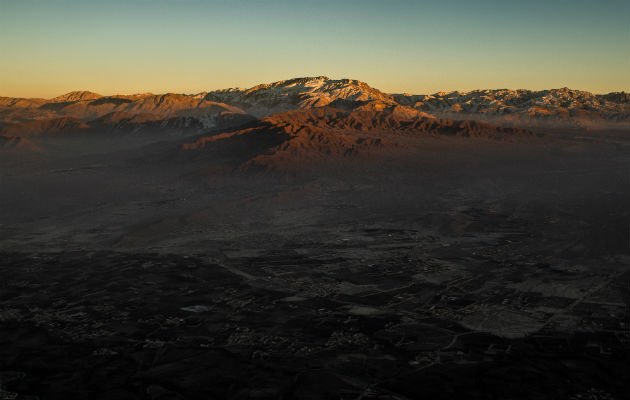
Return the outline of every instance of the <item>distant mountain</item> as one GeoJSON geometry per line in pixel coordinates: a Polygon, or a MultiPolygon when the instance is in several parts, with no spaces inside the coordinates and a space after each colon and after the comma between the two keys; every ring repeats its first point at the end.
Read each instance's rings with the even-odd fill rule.
{"type": "MultiPolygon", "coordinates": [[[[157,114],[145,113],[132,113],[116,111],[87,122],[82,122],[76,118],[66,117],[42,120],[37,120],[5,126],[0,131],[0,135],[25,138],[48,137],[55,136],[62,137],[77,137],[89,135],[91,138],[95,135],[114,137],[133,135],[157,139],[167,136],[185,136],[197,134],[207,130],[208,126],[202,119],[190,116],[178,116],[172,115],[163,117],[157,114]]],[[[247,114],[235,113],[218,113],[214,118],[214,123],[223,127],[228,127],[245,123],[255,119],[247,114]]]]}
{"type": "Polygon", "coordinates": [[[254,86],[249,89],[241,89],[235,88],[215,91],[207,93],[204,98],[210,100],[238,106],[247,112],[258,117],[291,110],[315,108],[327,106],[333,102],[341,100],[360,101],[364,102],[377,100],[389,104],[395,104],[393,97],[371,87],[366,83],[350,79],[332,80],[324,76],[307,78],[299,78],[254,86]]]}
{"type": "Polygon", "coordinates": [[[51,102],[60,103],[65,103],[82,101],[93,100],[103,97],[102,95],[88,91],[73,91],[51,99],[51,102]]]}
{"type": "Polygon", "coordinates": [[[384,108],[379,100],[351,110],[328,107],[320,107],[274,114],[225,133],[205,136],[181,145],[184,152],[196,154],[204,153],[214,160],[222,157],[229,160],[233,168],[239,170],[288,171],[325,157],[329,159],[365,154],[392,146],[391,139],[396,135],[418,136],[422,135],[472,137],[496,140],[510,140],[517,137],[533,136],[533,132],[512,128],[498,128],[482,122],[446,120],[436,118],[408,107],[394,104],[384,108]]]}
{"type": "Polygon", "coordinates": [[[38,152],[43,150],[40,147],[29,139],[21,137],[15,137],[0,135],[0,149],[11,150],[16,150],[32,152],[38,152]]]}
{"type": "Polygon", "coordinates": [[[184,117],[193,119],[204,128],[216,127],[225,121],[236,120],[247,113],[237,107],[179,94],[154,95],[150,94],[128,95],[102,96],[89,92],[72,92],[50,100],[32,99],[0,98],[0,122],[4,125],[19,124],[27,122],[65,118],[74,118],[86,123],[111,113],[142,114],[151,114],[160,119],[168,119],[184,117]]]}
{"type": "Polygon", "coordinates": [[[0,130],[0,133],[5,136],[24,137],[31,137],[43,135],[66,134],[72,134],[86,130],[90,126],[76,119],[77,118],[68,117],[42,120],[38,120],[7,126],[0,130]]]}
{"type": "Polygon", "coordinates": [[[372,103],[358,107],[352,110],[345,110],[329,107],[294,111],[272,115],[262,120],[286,126],[306,126],[342,132],[366,132],[390,134],[439,135],[489,138],[490,139],[504,139],[510,136],[529,136],[534,135],[529,131],[520,129],[495,127],[483,122],[463,120],[439,119],[429,114],[418,111],[406,106],[394,105],[387,107],[381,107],[377,101],[375,106],[371,107],[372,103]]]}
{"type": "Polygon", "coordinates": [[[495,122],[502,120],[513,125],[534,127],[543,123],[548,125],[572,123],[576,126],[588,127],[595,122],[630,122],[630,94],[621,92],[598,95],[587,92],[563,88],[541,91],[519,90],[479,90],[468,92],[441,92],[430,95],[419,95],[397,94],[392,96],[396,102],[423,111],[451,117],[458,114],[488,119],[495,122]]]}
{"type": "MultiPolygon", "coordinates": [[[[300,110],[317,110],[325,107],[354,112],[385,112],[365,121],[356,114],[337,120],[326,119],[331,124],[360,124],[362,129],[411,129],[404,123],[398,128],[395,121],[382,121],[398,113],[405,113],[417,118],[413,129],[434,129],[421,121],[421,112],[426,117],[438,117],[442,119],[441,126],[448,120],[480,120],[499,126],[519,128],[561,127],[596,128],[604,125],[616,128],[630,126],[630,94],[621,92],[598,95],[566,88],[540,91],[520,90],[480,90],[469,92],[442,92],[429,95],[387,94],[360,81],[349,79],[334,80],[322,76],[293,79],[258,85],[248,89],[233,88],[189,95],[168,93],[156,95],[151,93],[105,96],[86,91],[75,91],[47,100],[0,97],[0,135],[19,137],[78,132],[98,131],[113,135],[135,133],[149,135],[153,132],[175,135],[190,135],[202,133],[210,128],[231,127],[274,114],[300,110]]],[[[314,119],[327,116],[305,113],[293,114],[292,118],[311,118],[311,125],[314,119]]],[[[322,127],[322,120],[313,125],[322,127]]]]}

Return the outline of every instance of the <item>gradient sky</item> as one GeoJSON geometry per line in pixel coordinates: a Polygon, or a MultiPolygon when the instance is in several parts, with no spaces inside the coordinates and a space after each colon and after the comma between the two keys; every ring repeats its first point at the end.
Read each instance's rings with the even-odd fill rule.
{"type": "Polygon", "coordinates": [[[295,77],[324,75],[334,78],[355,78],[387,92],[431,93],[442,90],[466,90],[490,88],[517,88],[540,89],[567,87],[600,93],[630,89],[630,0],[392,0],[382,1],[360,0],[238,0],[210,1],[194,0],[88,1],[44,0],[0,0],[0,96],[51,97],[73,90],[89,90],[104,94],[147,92],[160,93],[168,92],[191,93],[230,87],[243,87],[295,77]]]}

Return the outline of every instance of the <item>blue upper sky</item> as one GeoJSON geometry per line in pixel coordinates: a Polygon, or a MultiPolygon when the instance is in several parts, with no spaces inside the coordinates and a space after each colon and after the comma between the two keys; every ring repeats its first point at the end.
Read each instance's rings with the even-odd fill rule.
{"type": "Polygon", "coordinates": [[[599,93],[630,89],[630,0],[530,0],[526,1],[466,0],[334,0],[301,1],[297,0],[235,0],[213,1],[189,0],[92,1],[44,0],[0,0],[0,95],[49,97],[72,90],[85,89],[105,94],[139,92],[195,92],[235,86],[247,87],[255,84],[301,76],[327,75],[332,78],[356,78],[387,92],[431,93],[442,90],[468,90],[482,88],[554,88],[567,86],[599,93]]]}

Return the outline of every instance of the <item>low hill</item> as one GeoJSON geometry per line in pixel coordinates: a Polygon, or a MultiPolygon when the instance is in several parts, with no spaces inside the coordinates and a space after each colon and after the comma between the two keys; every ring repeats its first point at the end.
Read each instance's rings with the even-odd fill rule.
{"type": "Polygon", "coordinates": [[[182,145],[182,150],[194,156],[203,152],[215,161],[222,158],[236,170],[277,171],[287,171],[318,160],[358,156],[396,145],[394,138],[401,135],[414,136],[424,135],[470,137],[497,140],[509,140],[519,137],[532,137],[533,133],[519,129],[494,127],[482,122],[439,119],[404,106],[392,106],[375,112],[361,107],[351,111],[328,107],[293,111],[271,115],[249,124],[242,128],[202,137],[182,145]]]}

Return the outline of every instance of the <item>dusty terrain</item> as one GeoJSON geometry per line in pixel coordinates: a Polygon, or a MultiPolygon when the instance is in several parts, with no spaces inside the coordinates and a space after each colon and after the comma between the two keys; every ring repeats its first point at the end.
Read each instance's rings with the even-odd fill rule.
{"type": "Polygon", "coordinates": [[[4,397],[57,399],[328,398],[357,399],[480,398],[627,399],[628,381],[629,180],[628,136],[618,132],[581,133],[549,131],[542,137],[516,137],[507,141],[449,136],[388,135],[388,146],[373,146],[346,157],[319,151],[316,158],[301,158],[290,169],[250,169],[238,167],[276,142],[230,142],[209,152],[185,150],[182,142],[127,143],[123,150],[110,142],[56,141],[53,151],[5,152],[1,160],[0,379],[4,397]]]}

